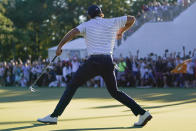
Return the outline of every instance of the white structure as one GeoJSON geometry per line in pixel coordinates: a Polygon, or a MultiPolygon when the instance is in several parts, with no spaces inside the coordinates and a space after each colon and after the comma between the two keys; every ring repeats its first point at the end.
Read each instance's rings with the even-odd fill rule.
{"type": "MultiPolygon", "coordinates": [[[[88,55],[87,54],[86,46],[84,38],[79,38],[74,40],[73,40],[65,44],[62,48],[62,54],[60,55],[60,59],[62,60],[66,60],[75,56],[79,57],[80,58],[84,58],[88,55]]],[[[56,52],[57,46],[53,47],[48,49],[48,57],[49,59],[53,58],[56,54],[56,52]]]]}
{"type": "Polygon", "coordinates": [[[175,52],[182,51],[182,46],[186,46],[186,51],[193,50],[196,46],[196,3],[193,4],[193,5],[179,15],[175,20],[171,22],[153,23],[147,23],[145,24],[131,36],[127,38],[127,40],[123,42],[122,43],[114,52],[114,57],[119,57],[121,53],[123,57],[124,56],[129,56],[129,52],[133,53],[131,54],[136,54],[136,50],[139,49],[140,51],[140,56],[146,56],[150,53],[152,52],[161,55],[164,53],[165,49],[169,49],[169,51],[175,52]]]}

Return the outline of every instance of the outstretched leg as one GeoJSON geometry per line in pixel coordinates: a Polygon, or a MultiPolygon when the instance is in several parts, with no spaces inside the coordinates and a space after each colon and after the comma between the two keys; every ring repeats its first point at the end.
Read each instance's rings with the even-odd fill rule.
{"type": "Polygon", "coordinates": [[[103,77],[106,84],[108,90],[112,97],[114,98],[131,109],[135,116],[139,115],[139,120],[133,125],[138,126],[142,126],[146,125],[146,123],[152,119],[152,118],[151,114],[147,111],[146,111],[139,106],[134,100],[123,92],[118,90],[117,85],[116,79],[114,71],[114,66],[111,60],[108,60],[111,62],[108,62],[107,67],[106,65],[105,71],[102,72],[102,77],[103,77]]]}
{"type": "Polygon", "coordinates": [[[51,117],[57,117],[61,115],[66,107],[68,105],[76,91],[78,87],[82,85],[88,80],[93,77],[97,75],[97,70],[96,70],[94,65],[92,61],[91,60],[87,60],[83,65],[79,67],[78,71],[76,72],[71,80],[68,84],[67,87],[62,96],[54,111],[51,115],[51,117]]]}
{"type": "Polygon", "coordinates": [[[116,78],[115,74],[113,70],[114,70],[114,65],[111,63],[112,64],[108,65],[108,69],[105,69],[108,71],[103,72],[102,76],[106,84],[108,90],[112,97],[114,98],[132,110],[133,113],[137,116],[138,114],[143,115],[145,112],[145,110],[140,107],[134,100],[123,92],[118,90],[117,85],[116,78]]]}

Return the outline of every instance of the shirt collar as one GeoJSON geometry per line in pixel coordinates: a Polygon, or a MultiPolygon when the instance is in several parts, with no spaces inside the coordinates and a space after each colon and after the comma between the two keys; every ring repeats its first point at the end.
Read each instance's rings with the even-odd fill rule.
{"type": "Polygon", "coordinates": [[[98,16],[96,16],[95,19],[102,19],[102,17],[98,16]]]}

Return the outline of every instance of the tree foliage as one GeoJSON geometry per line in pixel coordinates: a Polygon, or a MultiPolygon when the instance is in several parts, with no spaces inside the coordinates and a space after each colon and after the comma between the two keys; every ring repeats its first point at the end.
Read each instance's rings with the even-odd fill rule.
{"type": "Polygon", "coordinates": [[[143,0],[96,0],[0,0],[0,37],[1,55],[0,60],[11,59],[15,58],[15,59],[19,58],[26,59],[31,55],[33,59],[35,59],[40,56],[47,58],[47,49],[52,46],[56,46],[61,39],[67,31],[76,26],[83,21],[87,19],[87,7],[93,4],[98,4],[101,8],[107,18],[119,16],[128,14],[132,15],[136,15],[138,8],[141,8],[141,5],[147,1],[143,0]],[[8,49],[10,51],[4,51],[8,49]]]}
{"type": "Polygon", "coordinates": [[[13,57],[13,52],[12,52],[13,47],[12,42],[14,41],[14,37],[13,32],[14,31],[13,22],[2,13],[5,13],[5,9],[3,7],[1,3],[0,5],[0,53],[1,51],[0,56],[0,60],[5,60],[11,58],[12,55],[13,57]]]}

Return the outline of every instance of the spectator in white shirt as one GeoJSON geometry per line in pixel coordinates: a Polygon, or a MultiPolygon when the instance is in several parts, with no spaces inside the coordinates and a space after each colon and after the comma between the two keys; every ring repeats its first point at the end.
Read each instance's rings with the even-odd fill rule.
{"type": "Polygon", "coordinates": [[[72,73],[74,73],[78,70],[80,63],[78,62],[77,57],[74,57],[72,63],[71,61],[72,65],[72,73]]]}

